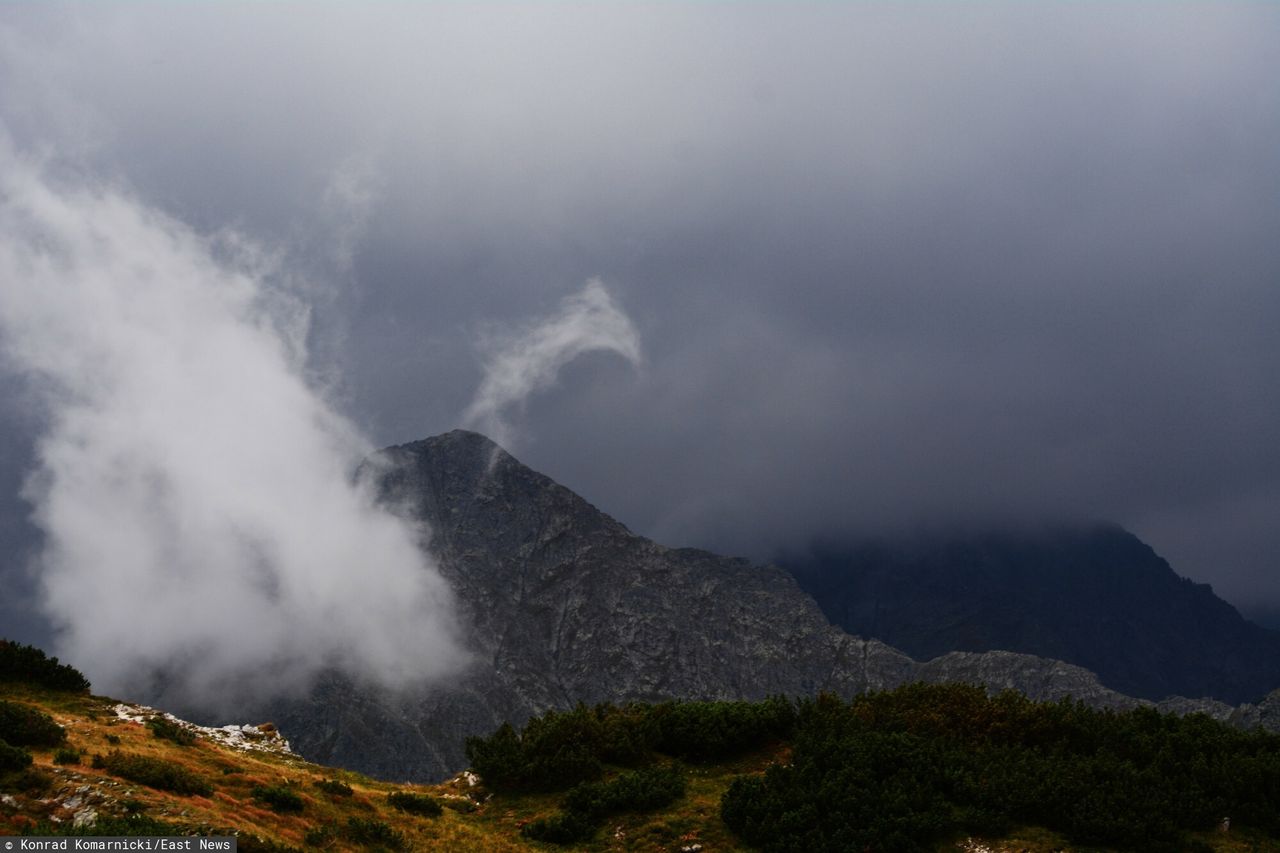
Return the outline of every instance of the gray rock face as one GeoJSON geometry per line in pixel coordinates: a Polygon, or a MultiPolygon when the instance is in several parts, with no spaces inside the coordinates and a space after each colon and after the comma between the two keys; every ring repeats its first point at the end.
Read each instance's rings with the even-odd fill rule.
{"type": "Polygon", "coordinates": [[[436,780],[465,767],[464,738],[491,732],[506,720],[518,724],[545,710],[606,701],[759,698],[774,694],[809,695],[824,690],[846,696],[914,681],[965,681],[1018,689],[1035,698],[1055,699],[1068,694],[1105,707],[1126,707],[1137,702],[1105,688],[1086,669],[1011,652],[953,653],[921,665],[881,642],[853,637],[830,625],[817,606],[784,571],[691,549],[669,549],[636,535],[565,488],[522,465],[481,435],[459,431],[384,451],[383,498],[426,522],[432,531],[427,546],[456,592],[475,663],[450,685],[412,695],[386,695],[331,675],[307,699],[268,709],[300,755],[390,779],[436,780]]]}
{"type": "Polygon", "coordinates": [[[1016,690],[1037,701],[1056,701],[1070,696],[1093,707],[1123,710],[1147,703],[1121,694],[1103,686],[1095,674],[1081,667],[1060,661],[1007,651],[982,652],[952,652],[916,666],[914,678],[929,683],[964,683],[981,684],[995,691],[1010,689],[1016,690]]]}
{"type": "Polygon", "coordinates": [[[360,688],[335,675],[325,680],[307,701],[272,710],[298,751],[310,758],[392,778],[436,779],[465,766],[463,747],[466,736],[489,733],[506,720],[518,723],[544,710],[605,701],[742,698],[755,699],[774,694],[809,695],[825,689],[845,695],[898,684],[909,678],[915,663],[882,643],[855,638],[833,628],[785,571],[689,549],[669,549],[638,536],[564,487],[522,465],[480,435],[461,431],[385,451],[384,497],[394,505],[408,507],[432,528],[428,546],[457,594],[475,662],[469,672],[448,687],[413,696],[391,696],[360,688]]]}
{"type": "Polygon", "coordinates": [[[1280,688],[1269,694],[1256,704],[1245,704],[1232,710],[1226,719],[1231,724],[1248,729],[1260,727],[1269,731],[1280,732],[1280,688]]]}

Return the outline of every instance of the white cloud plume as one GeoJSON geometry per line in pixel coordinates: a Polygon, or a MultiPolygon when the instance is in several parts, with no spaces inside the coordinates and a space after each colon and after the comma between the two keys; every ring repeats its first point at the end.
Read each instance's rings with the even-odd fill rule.
{"type": "Polygon", "coordinates": [[[352,271],[355,252],[366,231],[376,203],[383,190],[383,177],[372,153],[366,152],[345,158],[332,173],[323,198],[323,219],[328,227],[328,253],[337,268],[348,275],[352,271]]]}
{"type": "Polygon", "coordinates": [[[58,652],[87,671],[98,690],[123,694],[148,691],[159,674],[174,698],[206,703],[303,688],[320,668],[335,666],[384,686],[404,686],[446,676],[465,658],[454,640],[450,591],[418,546],[420,531],[376,505],[371,488],[351,473],[370,448],[350,422],[335,412],[303,379],[306,310],[280,283],[271,255],[230,233],[208,238],[120,191],[81,179],[58,180],[0,139],[0,339],[8,366],[26,376],[47,407],[48,426],[39,443],[39,468],[26,489],[48,542],[40,564],[44,608],[60,630],[58,652]]]}
{"type": "Polygon", "coordinates": [[[512,438],[512,428],[507,416],[510,410],[524,404],[531,394],[554,385],[560,369],[583,353],[594,351],[613,351],[637,366],[642,361],[639,335],[629,317],[618,307],[601,281],[593,277],[582,291],[563,300],[558,312],[519,331],[489,334],[483,342],[487,355],[484,366],[485,374],[473,399],[464,413],[464,423],[481,429],[500,444],[508,444],[512,438]]]}

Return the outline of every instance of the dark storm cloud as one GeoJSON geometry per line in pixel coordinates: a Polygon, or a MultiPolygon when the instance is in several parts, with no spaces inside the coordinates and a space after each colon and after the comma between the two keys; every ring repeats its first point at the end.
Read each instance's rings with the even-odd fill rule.
{"type": "Polygon", "coordinates": [[[1280,328],[1280,85],[1274,72],[1280,11],[1266,6],[786,5],[588,8],[550,4],[529,11],[498,6],[296,10],[288,7],[4,10],[0,44],[3,119],[22,146],[48,146],[131,182],[142,196],[200,229],[232,224],[287,247],[292,261],[329,284],[315,307],[316,368],[341,379],[346,410],[382,444],[455,427],[483,376],[476,335],[489,322],[519,327],[599,275],[639,331],[647,363],[639,375],[611,357],[585,355],[523,413],[521,456],[641,531],[667,542],[762,554],[822,532],[999,519],[1115,518],[1145,537],[1184,574],[1208,582],[1243,608],[1279,602],[1280,509],[1280,403],[1273,389],[1280,328]],[[364,212],[325,208],[335,189],[364,212]]]}

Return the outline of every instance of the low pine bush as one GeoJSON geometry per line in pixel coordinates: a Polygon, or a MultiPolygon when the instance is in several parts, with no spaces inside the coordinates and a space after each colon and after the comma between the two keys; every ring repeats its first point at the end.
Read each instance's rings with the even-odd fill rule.
{"type": "Polygon", "coordinates": [[[349,797],[353,795],[353,790],[350,785],[336,779],[330,779],[328,780],[318,780],[314,783],[316,788],[331,796],[336,796],[349,797]]]}
{"type": "Polygon", "coordinates": [[[1146,707],[1123,712],[1093,710],[1078,702],[1036,703],[1014,693],[988,697],[983,687],[913,685],[893,691],[860,696],[848,702],[827,695],[800,702],[790,764],[735,781],[721,800],[721,818],[747,845],[767,851],[800,849],[816,851],[928,849],[942,838],[960,833],[1000,835],[1013,825],[1041,826],[1064,834],[1073,845],[1148,851],[1186,851],[1196,846],[1186,833],[1211,830],[1225,814],[1236,824],[1272,834],[1280,832],[1280,738],[1260,731],[1242,732],[1197,714],[1179,718],[1146,707]]]}
{"type": "Polygon", "coordinates": [[[24,682],[54,690],[86,693],[91,685],[82,673],[69,666],[59,663],[57,657],[49,658],[38,648],[6,640],[0,640],[0,681],[24,682]]]}
{"type": "Polygon", "coordinates": [[[532,822],[522,829],[522,834],[533,840],[562,844],[579,843],[593,837],[603,819],[613,814],[651,811],[667,805],[683,796],[685,791],[685,779],[678,767],[649,768],[623,774],[607,782],[582,783],[569,790],[563,799],[561,813],[532,822]]]}
{"type": "Polygon", "coordinates": [[[442,814],[443,809],[439,802],[433,798],[428,796],[409,792],[397,791],[388,795],[388,802],[395,809],[416,815],[433,817],[442,814]]]}
{"type": "Polygon", "coordinates": [[[60,745],[65,741],[66,735],[65,730],[48,715],[37,709],[21,703],[0,700],[0,739],[16,746],[55,747],[60,745]]]}
{"type": "Polygon", "coordinates": [[[60,748],[54,753],[53,760],[54,764],[63,765],[76,765],[80,763],[82,755],[79,750],[72,748],[60,748]]]}
{"type": "Polygon", "coordinates": [[[407,849],[408,845],[405,836],[386,823],[372,818],[349,817],[340,835],[347,841],[371,848],[398,851],[407,849]]]}
{"type": "Polygon", "coordinates": [[[181,746],[193,745],[196,741],[196,736],[195,732],[164,717],[153,717],[147,720],[146,725],[154,737],[167,740],[181,746]]]}
{"type": "Polygon", "coordinates": [[[256,785],[251,790],[251,797],[277,813],[297,813],[302,811],[304,807],[304,802],[298,793],[288,786],[284,785],[276,785],[268,786],[256,785]]]}
{"type": "Polygon", "coordinates": [[[100,766],[112,774],[150,787],[183,795],[211,796],[213,790],[212,785],[206,780],[177,763],[154,757],[128,754],[113,751],[104,756],[94,756],[94,767],[100,766]]]}
{"type": "Polygon", "coordinates": [[[487,786],[497,791],[556,791],[602,778],[605,763],[633,767],[653,762],[655,752],[690,760],[720,760],[761,748],[791,735],[797,720],[796,706],[786,698],[776,697],[760,702],[668,702],[653,706],[634,704],[620,707],[605,703],[591,708],[581,705],[568,712],[552,711],[528,721],[522,731],[504,723],[492,736],[468,738],[466,746],[468,760],[487,786]]]}
{"type": "Polygon", "coordinates": [[[730,701],[706,702],[668,702],[654,707],[652,712],[657,733],[655,747],[660,752],[675,757],[700,761],[727,759],[757,749],[789,736],[795,727],[797,716],[796,707],[784,697],[774,697],[762,702],[730,701]]]}
{"type": "Polygon", "coordinates": [[[45,797],[52,789],[56,780],[53,774],[38,766],[30,765],[15,772],[0,773],[0,792],[24,793],[28,796],[45,797]]]}
{"type": "Polygon", "coordinates": [[[586,783],[576,786],[565,795],[563,807],[566,811],[575,812],[597,819],[615,813],[652,811],[667,805],[682,797],[685,792],[685,777],[676,766],[649,768],[623,774],[608,782],[586,783]]]}
{"type": "Polygon", "coordinates": [[[574,812],[561,812],[561,813],[533,821],[526,825],[520,830],[523,836],[532,840],[565,845],[588,841],[594,836],[599,824],[582,814],[574,812]]]}
{"type": "Polygon", "coordinates": [[[0,739],[0,773],[9,773],[23,770],[32,764],[32,756],[24,749],[13,746],[0,739]]]}
{"type": "Polygon", "coordinates": [[[307,829],[303,839],[308,849],[326,849],[332,847],[338,839],[338,834],[331,824],[318,824],[307,829]]]}

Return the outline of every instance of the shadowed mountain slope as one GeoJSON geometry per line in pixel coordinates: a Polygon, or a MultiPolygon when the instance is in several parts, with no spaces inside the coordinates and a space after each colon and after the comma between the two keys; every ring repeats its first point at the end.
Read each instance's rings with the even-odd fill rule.
{"type": "Polygon", "coordinates": [[[852,633],[877,638],[922,660],[953,651],[1009,650],[1072,662],[1095,672],[1103,684],[1122,693],[1155,700],[1172,695],[1211,697],[1231,703],[1256,701],[1280,684],[1280,633],[1251,624],[1207,586],[1179,577],[1148,545],[1116,525],[1099,525],[1083,528],[881,541],[815,547],[810,553],[781,560],[834,623],[852,633]]]}

